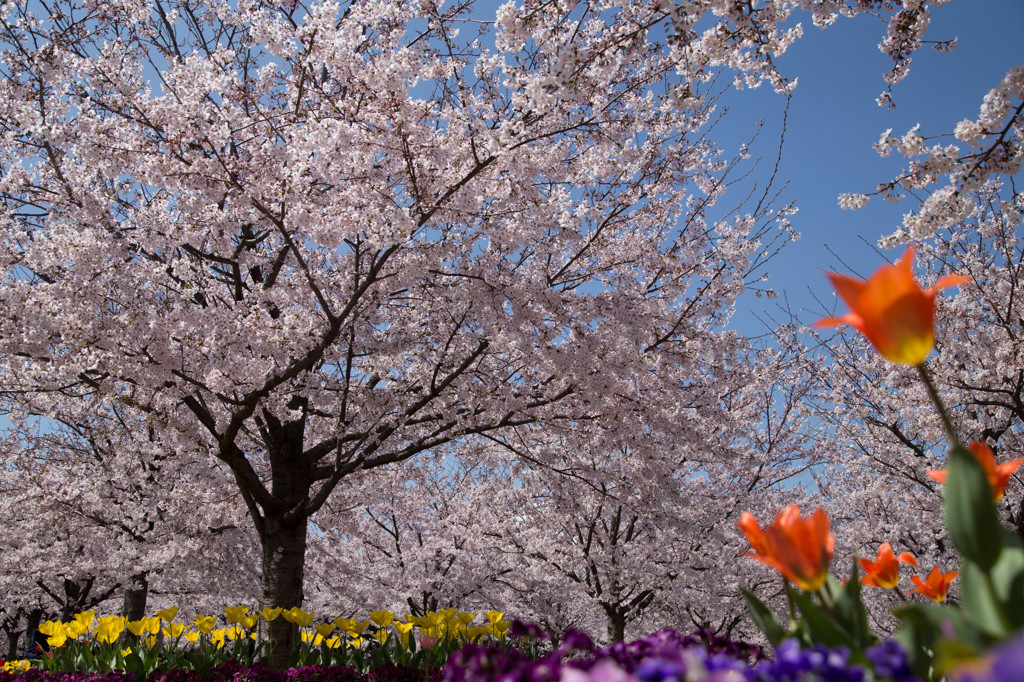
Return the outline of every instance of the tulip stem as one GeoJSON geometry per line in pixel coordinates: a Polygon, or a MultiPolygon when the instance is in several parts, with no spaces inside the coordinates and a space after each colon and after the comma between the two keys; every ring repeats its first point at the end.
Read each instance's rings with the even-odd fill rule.
{"type": "Polygon", "coordinates": [[[787,600],[791,626],[797,622],[796,610],[794,601],[792,596],[791,587],[787,579],[783,578],[784,587],[787,600]]]}
{"type": "Polygon", "coordinates": [[[894,588],[893,588],[900,598],[905,602],[909,602],[908,598],[900,588],[897,584],[894,588]]]}
{"type": "Polygon", "coordinates": [[[828,582],[825,582],[819,590],[819,595],[823,606],[830,611],[835,602],[835,596],[833,595],[831,587],[828,582]]]}
{"type": "Polygon", "coordinates": [[[931,400],[935,406],[939,414],[948,437],[953,447],[959,446],[960,442],[957,435],[944,404],[932,380],[924,362],[916,366],[929,394],[931,400]]]}

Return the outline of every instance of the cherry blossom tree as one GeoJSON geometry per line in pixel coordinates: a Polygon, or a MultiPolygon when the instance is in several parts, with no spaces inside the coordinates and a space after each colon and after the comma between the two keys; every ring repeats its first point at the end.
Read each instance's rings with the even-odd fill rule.
{"type": "Polygon", "coordinates": [[[347,485],[326,504],[313,520],[321,531],[311,534],[308,560],[309,602],[314,609],[362,616],[370,607],[417,615],[450,607],[466,611],[499,609],[504,606],[495,589],[497,578],[512,569],[502,566],[483,540],[504,522],[495,516],[493,497],[510,482],[508,467],[479,455],[459,459],[449,453],[418,458],[391,472],[386,466],[350,478],[347,485]]]}
{"type": "Polygon", "coordinates": [[[744,549],[733,524],[740,510],[773,509],[783,500],[800,501],[799,477],[822,456],[816,444],[808,438],[802,401],[810,383],[792,352],[746,350],[734,360],[745,370],[732,373],[732,386],[716,370],[690,387],[691,410],[706,413],[689,421],[690,437],[684,441],[664,442],[652,437],[645,452],[638,444],[609,452],[614,440],[578,434],[534,447],[535,454],[549,448],[553,454],[529,459],[570,464],[579,450],[587,453],[589,462],[566,477],[561,467],[525,467],[516,476],[517,485],[498,492],[505,505],[506,528],[494,531],[501,539],[494,550],[524,561],[526,565],[502,578],[523,604],[518,611],[535,614],[542,621],[584,627],[601,639],[615,641],[663,627],[709,627],[731,634],[744,619],[739,584],[758,579],[758,572],[738,558],[744,549]]]}
{"type": "MultiPolygon", "coordinates": [[[[467,436],[555,422],[637,429],[686,381],[687,368],[714,355],[714,340],[699,358],[695,346],[717,324],[786,223],[769,199],[728,221],[709,222],[708,211],[724,189],[722,160],[700,133],[714,101],[691,51],[660,43],[653,30],[699,20],[658,2],[569,11],[558,6],[502,7],[493,34],[458,35],[477,26],[466,5],[317,4],[137,3],[53,5],[48,16],[33,16],[31,5],[5,5],[2,104],[5,279],[2,353],[5,389],[77,401],[88,395],[138,410],[160,427],[166,448],[208,449],[231,469],[262,545],[262,601],[288,607],[301,602],[308,520],[351,472],[396,463],[467,436]]],[[[288,652],[292,631],[275,620],[277,651],[288,652]]],[[[768,51],[784,49],[785,34],[761,35],[768,51]]],[[[752,62],[751,79],[770,75],[752,62]]]]}
{"type": "Polygon", "coordinates": [[[621,641],[626,635],[663,627],[710,627],[725,633],[745,630],[739,584],[762,581],[758,565],[738,560],[743,548],[733,524],[739,509],[771,510],[802,495],[792,484],[821,454],[807,438],[801,403],[809,382],[792,353],[768,352],[738,354],[730,386],[715,365],[689,387],[692,415],[676,417],[690,426],[691,438],[674,444],[649,436],[650,452],[616,445],[612,435],[573,430],[548,438],[536,430],[508,439],[493,437],[463,444],[438,464],[425,460],[403,466],[400,477],[378,469],[354,480],[325,506],[314,520],[325,532],[313,534],[308,571],[315,602],[357,611],[371,604],[414,613],[450,606],[466,610],[494,609],[540,623],[556,636],[569,626],[585,629],[604,641],[621,641]]]}
{"type": "MultiPolygon", "coordinates": [[[[348,477],[476,437],[504,438],[537,428],[549,434],[608,430],[628,449],[650,436],[686,444],[693,434],[691,379],[718,362],[727,374],[736,344],[723,329],[735,298],[762,275],[765,259],[789,233],[788,212],[770,188],[755,187],[746,206],[717,206],[742,160],[723,159],[708,136],[723,70],[740,86],[792,87],[774,61],[801,32],[790,20],[797,3],[586,2],[505,4],[483,22],[470,2],[351,3],[254,0],[89,2],[64,0],[40,15],[34,3],[4,3],[0,52],[0,229],[4,271],[0,349],[4,392],[32,396],[46,417],[81,399],[136,413],[157,431],[166,452],[209,453],[229,469],[260,539],[263,605],[300,605],[309,523],[348,477]]],[[[921,0],[804,0],[817,25],[864,10],[892,12],[884,48],[895,59],[891,82],[899,81],[926,28],[929,9],[921,0]]],[[[275,620],[276,653],[286,656],[294,632],[275,620]]]]}

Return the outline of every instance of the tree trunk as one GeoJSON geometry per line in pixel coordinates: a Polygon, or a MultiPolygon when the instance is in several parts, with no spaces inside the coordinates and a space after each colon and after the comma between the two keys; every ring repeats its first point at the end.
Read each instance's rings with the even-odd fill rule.
{"type": "Polygon", "coordinates": [[[622,609],[610,604],[602,603],[602,606],[606,614],[607,624],[607,635],[611,643],[624,641],[626,621],[625,613],[622,609]]]}
{"type": "Polygon", "coordinates": [[[93,576],[81,580],[64,578],[63,582],[64,592],[64,599],[60,617],[63,622],[69,621],[72,617],[82,611],[91,591],[94,580],[93,576]]]}
{"type": "Polygon", "coordinates": [[[27,614],[25,636],[26,636],[25,657],[28,658],[31,651],[36,646],[36,635],[43,616],[43,609],[33,609],[27,614]]]}
{"type": "MultiPolygon", "coordinates": [[[[261,537],[262,555],[261,608],[281,607],[285,609],[302,606],[303,599],[304,564],[307,538],[307,521],[305,517],[294,523],[285,523],[282,518],[268,515],[264,519],[264,531],[261,537]]],[[[298,628],[282,617],[277,617],[267,628],[268,639],[267,644],[271,649],[263,655],[272,669],[284,669],[287,665],[290,654],[298,645],[298,628]]]]}
{"type": "Polygon", "coordinates": [[[124,590],[123,604],[122,609],[122,615],[130,621],[140,620],[141,618],[145,617],[148,594],[148,581],[146,572],[142,572],[133,575],[124,590]]]}
{"type": "Polygon", "coordinates": [[[21,658],[19,650],[19,642],[23,631],[18,628],[18,622],[20,618],[5,623],[3,630],[7,636],[8,645],[5,660],[13,660],[21,658]]]}

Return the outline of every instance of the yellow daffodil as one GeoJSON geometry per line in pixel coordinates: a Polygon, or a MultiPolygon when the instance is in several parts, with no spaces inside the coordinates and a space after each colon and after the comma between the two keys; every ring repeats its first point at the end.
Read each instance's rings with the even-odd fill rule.
{"type": "Polygon", "coordinates": [[[287,621],[300,626],[301,627],[308,627],[311,625],[315,614],[306,612],[298,607],[294,607],[282,611],[282,615],[287,621]]]}
{"type": "Polygon", "coordinates": [[[47,638],[47,642],[51,647],[58,648],[62,647],[67,642],[68,636],[63,632],[54,635],[47,638]]]}
{"type": "Polygon", "coordinates": [[[123,617],[116,617],[108,616],[99,619],[95,631],[95,638],[98,642],[103,643],[110,644],[114,643],[125,629],[127,619],[123,617]]]}
{"type": "Polygon", "coordinates": [[[73,620],[64,624],[64,631],[66,636],[71,639],[76,639],[80,636],[88,632],[91,626],[91,618],[88,625],[84,620],[73,620]]]}
{"type": "Polygon", "coordinates": [[[259,615],[263,617],[267,621],[271,622],[281,615],[283,609],[279,607],[271,608],[268,607],[261,610],[259,615]]]}
{"type": "Polygon", "coordinates": [[[395,620],[392,624],[398,635],[400,641],[404,647],[408,648],[409,644],[410,631],[414,628],[414,623],[410,622],[403,623],[395,620]]]}
{"type": "Polygon", "coordinates": [[[184,624],[180,623],[169,623],[167,627],[162,628],[162,631],[165,637],[175,639],[181,637],[184,631],[184,624]]]}
{"type": "Polygon", "coordinates": [[[60,621],[46,621],[37,626],[40,633],[48,637],[57,635],[58,633],[63,634],[64,630],[63,625],[60,621]]]}
{"type": "Polygon", "coordinates": [[[207,616],[197,615],[194,621],[198,630],[205,635],[210,634],[216,626],[218,620],[213,616],[207,616]]]}
{"type": "Polygon", "coordinates": [[[178,612],[178,607],[174,606],[166,609],[157,610],[157,614],[159,618],[169,623],[175,619],[178,612]]]}
{"type": "Polygon", "coordinates": [[[95,609],[92,610],[81,612],[75,615],[74,622],[78,623],[81,627],[80,634],[87,632],[91,629],[95,616],[95,609]]]}
{"type": "Polygon", "coordinates": [[[357,637],[363,633],[369,626],[371,624],[369,620],[351,622],[350,627],[345,631],[353,637],[357,637]]]}
{"type": "Polygon", "coordinates": [[[379,627],[384,628],[388,627],[395,619],[395,614],[386,610],[376,610],[368,614],[369,620],[379,627]]]}
{"type": "Polygon", "coordinates": [[[227,622],[232,625],[239,624],[243,616],[247,615],[249,608],[242,606],[237,606],[235,607],[225,607],[224,611],[226,616],[227,622]]]}

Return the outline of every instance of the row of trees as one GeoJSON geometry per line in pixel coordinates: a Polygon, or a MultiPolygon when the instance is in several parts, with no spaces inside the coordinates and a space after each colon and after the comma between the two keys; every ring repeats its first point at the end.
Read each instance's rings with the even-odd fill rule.
{"type": "MultiPolygon", "coordinates": [[[[919,464],[936,462],[938,433],[899,370],[869,362],[854,339],[804,352],[789,321],[761,346],[727,329],[736,299],[760,281],[769,258],[791,235],[791,206],[768,184],[738,183],[750,169],[747,153],[725,158],[713,140],[723,79],[790,89],[775,61],[798,36],[794,3],[598,2],[505,4],[490,18],[471,3],[102,1],[4,4],[0,11],[0,245],[0,399],[8,421],[0,481],[8,571],[6,627],[120,596],[131,613],[151,597],[205,608],[231,601],[359,612],[372,607],[495,606],[560,627],[576,623],[620,639],[628,630],[688,619],[726,629],[739,623],[736,583],[765,577],[736,559],[743,549],[730,525],[741,508],[767,517],[814,474],[826,499],[842,499],[845,536],[864,542],[883,517],[925,558],[948,551],[919,514],[937,507],[938,494],[919,464]]],[[[883,149],[916,156],[893,185],[931,193],[894,240],[932,238],[926,265],[934,273],[951,268],[977,278],[955,300],[937,375],[960,409],[964,432],[1015,449],[1021,413],[1016,284],[1021,201],[1011,181],[1020,168],[1023,72],[1016,68],[988,97],[978,120],[957,127],[958,147],[926,148],[919,136],[883,141],[883,149]]],[[[930,8],[920,0],[806,0],[816,25],[869,10],[888,17],[889,85],[900,81],[927,27],[930,8]]],[[[287,655],[294,632],[275,620],[276,655],[287,655]]]]}

